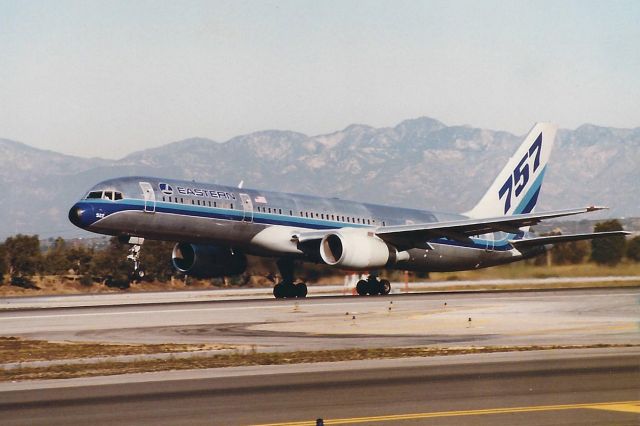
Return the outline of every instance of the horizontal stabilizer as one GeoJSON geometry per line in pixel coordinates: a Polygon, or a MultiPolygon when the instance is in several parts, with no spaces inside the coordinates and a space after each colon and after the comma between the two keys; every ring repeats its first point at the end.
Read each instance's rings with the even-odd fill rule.
{"type": "Polygon", "coordinates": [[[610,232],[589,233],[562,235],[557,235],[540,237],[518,240],[510,240],[509,242],[517,249],[558,243],[599,238],[603,238],[615,236],[623,236],[631,234],[625,231],[608,231],[610,232]]]}

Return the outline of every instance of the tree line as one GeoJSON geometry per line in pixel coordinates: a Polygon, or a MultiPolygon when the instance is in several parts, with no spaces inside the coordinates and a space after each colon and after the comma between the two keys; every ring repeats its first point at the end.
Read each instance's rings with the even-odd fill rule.
{"type": "MultiPolygon", "coordinates": [[[[54,275],[59,276],[72,275],[79,278],[83,284],[90,285],[96,282],[109,282],[120,283],[127,282],[133,267],[131,262],[127,260],[129,246],[113,236],[105,247],[88,246],[58,238],[45,250],[41,249],[40,242],[37,235],[23,235],[19,234],[8,238],[0,246],[0,284],[5,281],[5,276],[16,283],[37,275],[54,275]]],[[[640,262],[640,235],[628,240],[622,236],[587,241],[577,241],[555,245],[549,254],[552,264],[578,264],[590,261],[603,265],[615,266],[625,257],[631,261],[640,262]]],[[[171,254],[174,243],[148,240],[144,243],[140,258],[146,274],[146,279],[165,282],[178,275],[171,264],[171,254]]],[[[230,278],[233,284],[248,284],[249,272],[269,274],[272,269],[268,260],[250,257],[248,272],[239,277],[230,278]]],[[[311,281],[338,272],[318,265],[304,263],[299,266],[299,273],[311,281]]],[[[593,231],[598,232],[622,230],[621,224],[616,219],[597,223],[593,231]]],[[[543,256],[535,260],[535,264],[546,264],[543,256]]]]}

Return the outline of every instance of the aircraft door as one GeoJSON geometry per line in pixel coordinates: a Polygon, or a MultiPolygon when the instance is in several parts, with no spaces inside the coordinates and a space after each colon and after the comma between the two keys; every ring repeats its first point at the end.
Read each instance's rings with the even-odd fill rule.
{"type": "Polygon", "coordinates": [[[153,188],[151,184],[147,182],[138,182],[143,192],[144,200],[144,211],[148,213],[155,213],[156,206],[156,202],[155,193],[153,188]]]}
{"type": "Polygon", "coordinates": [[[249,195],[244,193],[240,193],[239,195],[242,202],[243,210],[243,221],[251,223],[253,220],[253,205],[251,197],[249,195]]]}

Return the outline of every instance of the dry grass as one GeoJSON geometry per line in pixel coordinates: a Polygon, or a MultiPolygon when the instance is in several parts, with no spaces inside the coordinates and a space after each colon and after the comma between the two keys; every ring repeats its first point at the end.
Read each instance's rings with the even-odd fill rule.
{"type": "Polygon", "coordinates": [[[471,280],[504,279],[543,278],[570,277],[591,277],[614,276],[638,276],[640,280],[640,263],[636,262],[624,262],[612,267],[599,265],[592,263],[588,263],[576,265],[564,265],[538,266],[530,265],[520,262],[516,263],[471,271],[465,271],[441,273],[434,273],[430,274],[430,280],[438,281],[441,280],[471,280]]]}
{"type": "Polygon", "coordinates": [[[41,340],[28,340],[15,337],[0,337],[0,363],[10,363],[34,361],[66,360],[70,359],[130,355],[137,355],[199,351],[210,350],[231,349],[235,347],[227,345],[203,344],[110,344],[83,342],[52,342],[41,340]]]}
{"type": "Polygon", "coordinates": [[[464,347],[444,348],[427,348],[421,347],[403,348],[352,349],[338,350],[268,353],[253,352],[190,358],[143,360],[128,362],[101,362],[93,364],[71,364],[46,367],[23,367],[5,370],[0,370],[0,381],[7,381],[72,378],[76,377],[99,376],[161,371],[228,367],[258,365],[278,365],[306,363],[413,357],[424,357],[450,355],[540,350],[633,347],[638,345],[621,345],[595,344],[593,345],[551,345],[517,346],[464,347]]]}

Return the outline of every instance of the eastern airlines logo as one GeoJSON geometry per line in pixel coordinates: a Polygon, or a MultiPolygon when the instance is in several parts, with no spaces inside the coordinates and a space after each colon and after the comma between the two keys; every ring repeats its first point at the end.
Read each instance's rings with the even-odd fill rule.
{"type": "Polygon", "coordinates": [[[172,195],[173,193],[173,189],[169,184],[165,183],[159,183],[159,188],[162,193],[166,195],[172,195]]]}
{"type": "MultiPolygon", "coordinates": [[[[178,194],[195,196],[198,197],[206,197],[210,198],[232,200],[237,200],[234,194],[229,192],[223,191],[219,191],[207,189],[176,186],[175,190],[178,194]]],[[[174,190],[172,186],[166,183],[159,183],[159,188],[162,193],[166,195],[174,195],[174,190]]]]}

